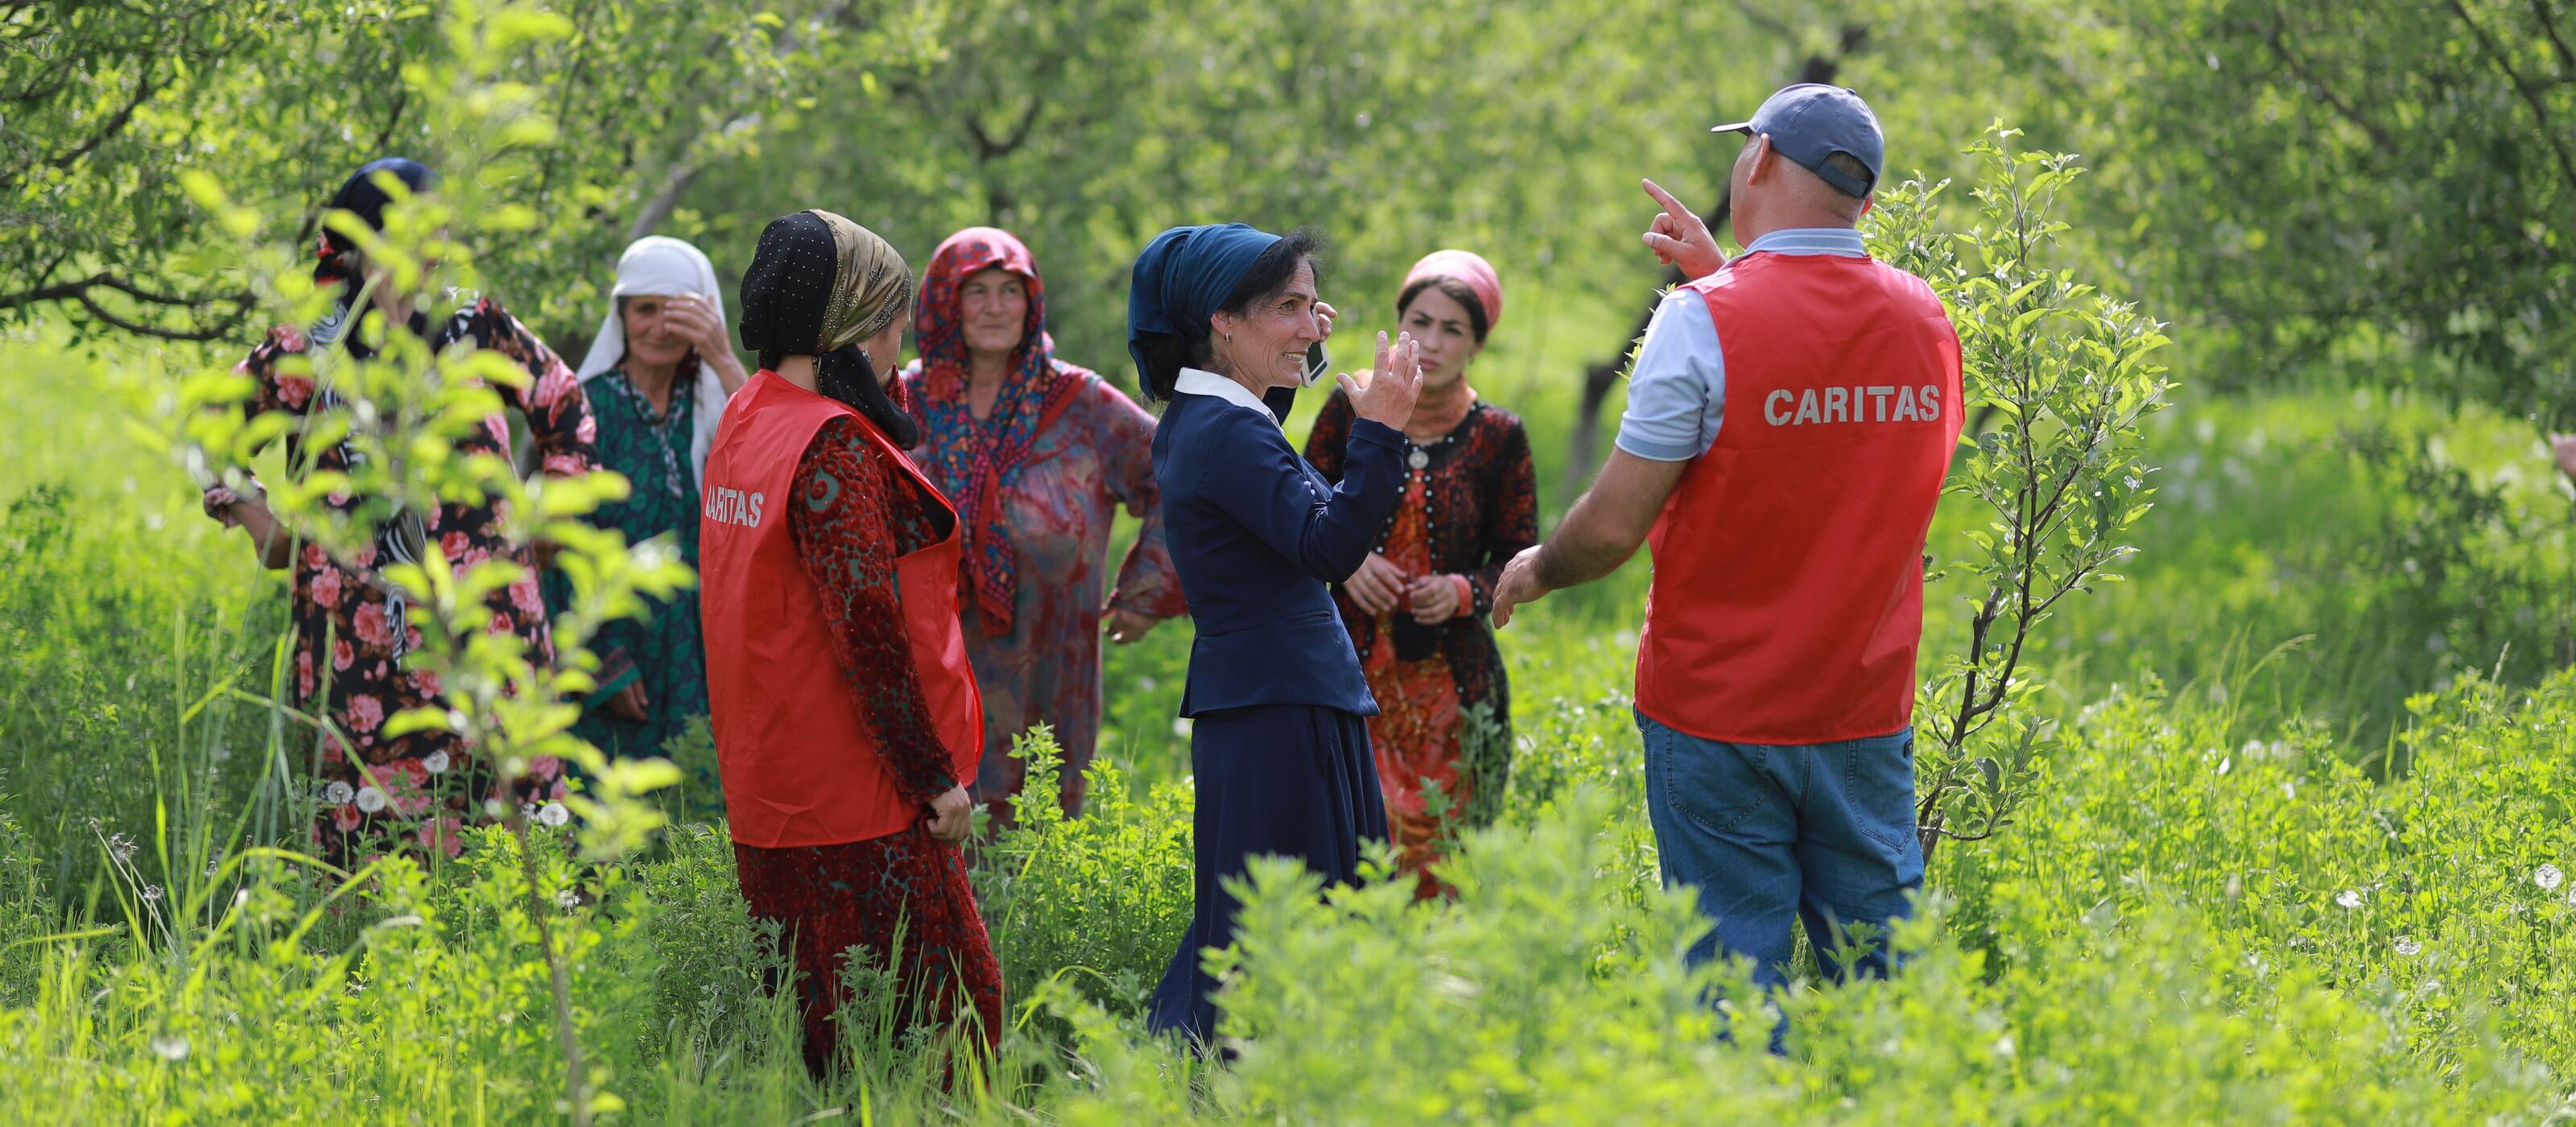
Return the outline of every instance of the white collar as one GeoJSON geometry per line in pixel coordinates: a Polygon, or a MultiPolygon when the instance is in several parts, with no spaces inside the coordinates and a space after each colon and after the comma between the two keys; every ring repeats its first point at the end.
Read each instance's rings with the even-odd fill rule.
{"type": "Polygon", "coordinates": [[[1207,371],[1191,367],[1183,367],[1175,382],[1175,392],[1214,397],[1270,415],[1270,409],[1262,400],[1235,380],[1207,371]]]}

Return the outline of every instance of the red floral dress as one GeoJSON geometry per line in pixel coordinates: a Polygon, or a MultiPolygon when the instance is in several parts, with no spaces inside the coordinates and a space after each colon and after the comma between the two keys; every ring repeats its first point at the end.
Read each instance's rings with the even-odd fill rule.
{"type": "MultiPolygon", "coordinates": [[[[1446,438],[1409,449],[1406,489],[1383,534],[1378,551],[1408,578],[1444,574],[1464,583],[1469,605],[1444,623],[1424,627],[1406,607],[1375,616],[1362,611],[1336,588],[1335,598],[1381,712],[1368,723],[1391,832],[1406,870],[1417,874],[1419,896],[1437,895],[1443,887],[1427,870],[1437,859],[1442,820],[1426,795],[1434,784],[1446,798],[1449,816],[1476,825],[1486,820],[1507,779],[1512,742],[1508,681],[1487,618],[1501,570],[1515,554],[1538,541],[1534,472],[1523,423],[1513,414],[1478,400],[1446,438]]],[[[1337,391],[1322,409],[1308,440],[1305,456],[1328,478],[1339,482],[1345,445],[1355,414],[1347,395],[1337,391]]]]}
{"type": "MultiPolygon", "coordinates": [[[[1001,977],[957,847],[935,840],[920,823],[885,837],[833,845],[768,848],[735,843],[740,887],[754,916],[783,924],[782,942],[793,943],[808,1068],[825,1073],[840,1053],[835,1012],[850,996],[841,974],[851,958],[893,975],[907,1022],[945,1028],[958,1019],[959,996],[971,1007],[988,1051],[997,1051],[1001,1026],[1001,977]]],[[[928,498],[907,473],[876,452],[856,421],[844,415],[824,424],[799,464],[790,511],[790,530],[807,576],[822,594],[837,662],[900,792],[925,804],[956,785],[920,685],[903,623],[894,561],[947,537],[946,508],[928,498]]]]}
{"type": "MultiPolygon", "coordinates": [[[[438,848],[452,855],[461,847],[457,829],[499,811],[488,799],[494,771],[448,732],[383,733],[386,718],[439,699],[435,675],[408,669],[404,657],[422,645],[419,627],[378,576],[387,541],[379,541],[341,560],[308,543],[293,562],[294,694],[318,703],[339,734],[318,740],[314,848],[321,859],[346,868],[391,850],[438,848]]],[[[503,402],[525,414],[541,468],[551,474],[577,474],[593,468],[593,424],[574,373],[497,303],[484,298],[435,326],[415,320],[435,351],[465,340],[508,357],[533,377],[528,388],[495,387],[503,402]]],[[[281,360],[307,351],[305,335],[280,326],[235,369],[256,381],[247,415],[281,412],[302,416],[336,400],[305,375],[281,371],[281,360]]],[[[418,529],[462,568],[504,553],[528,566],[526,552],[509,547],[500,533],[507,501],[446,503],[418,514],[418,529]]],[[[491,597],[492,631],[517,634],[540,662],[552,660],[547,618],[532,566],[518,582],[491,597]]],[[[514,801],[537,804],[546,821],[561,820],[562,766],[551,757],[537,757],[514,801]]],[[[234,467],[203,493],[206,511],[229,526],[237,523],[229,506],[263,494],[247,467],[234,467]]],[[[307,452],[298,430],[287,433],[287,463],[325,472],[348,470],[353,453],[345,444],[307,452]]],[[[456,454],[510,456],[509,423],[498,413],[456,447],[456,454]]],[[[353,515],[364,499],[340,493],[325,500],[335,512],[353,515]]]]}

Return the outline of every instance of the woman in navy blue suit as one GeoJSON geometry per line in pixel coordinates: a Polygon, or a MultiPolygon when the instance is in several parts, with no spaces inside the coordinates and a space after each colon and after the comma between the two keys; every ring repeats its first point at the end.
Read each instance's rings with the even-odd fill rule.
{"type": "Polygon", "coordinates": [[[1418,349],[1408,336],[1390,347],[1381,333],[1374,376],[1365,387],[1343,375],[1357,413],[1339,488],[1315,471],[1280,432],[1297,387],[1309,381],[1308,351],[1329,332],[1331,308],[1317,301],[1314,239],[1302,231],[1283,238],[1238,223],[1165,230],[1138,257],[1130,295],[1130,344],[1145,390],[1169,401],[1151,443],[1169,548],[1197,630],[1181,714],[1193,718],[1195,906],[1192,922],[1154,995],[1148,1027],[1184,1032],[1201,1045],[1214,1043],[1213,982],[1202,968],[1202,950],[1231,943],[1237,905],[1219,882],[1240,875],[1251,855],[1287,855],[1335,884],[1355,881],[1363,839],[1385,841],[1388,829],[1364,720],[1378,711],[1325,586],[1357,570],[1399,498],[1407,421],[1420,387],[1418,349]]]}

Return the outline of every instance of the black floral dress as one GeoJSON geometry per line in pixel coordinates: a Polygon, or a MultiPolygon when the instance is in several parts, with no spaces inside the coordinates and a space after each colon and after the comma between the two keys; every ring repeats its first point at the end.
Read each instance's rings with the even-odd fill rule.
{"type": "MultiPolygon", "coordinates": [[[[606,623],[592,640],[591,649],[601,657],[600,689],[590,695],[574,732],[613,756],[660,755],[663,743],[709,712],[698,594],[691,588],[665,602],[648,599],[648,616],[606,623]],[[616,714],[607,701],[630,684],[643,685],[647,718],[641,723],[616,714]]],[[[697,399],[686,382],[674,384],[666,411],[659,413],[621,371],[611,370],[582,385],[597,428],[596,450],[601,467],[622,474],[631,483],[628,499],[602,506],[594,524],[622,532],[630,546],[658,537],[667,537],[693,569],[698,563],[700,488],[690,455],[697,399]]],[[[572,599],[571,582],[559,571],[549,571],[543,588],[550,611],[559,615],[572,599]]]]}
{"type": "MultiPolygon", "coordinates": [[[[1425,447],[1408,443],[1408,472],[1403,498],[1381,533],[1377,551],[1408,578],[1445,574],[1463,589],[1464,612],[1438,625],[1422,626],[1406,608],[1373,616],[1336,589],[1335,599],[1381,713],[1368,721],[1391,829],[1405,869],[1418,875],[1420,892],[1427,897],[1442,888],[1426,871],[1437,860],[1442,819],[1425,792],[1435,784],[1447,798],[1451,813],[1474,825],[1489,820],[1507,780],[1512,742],[1508,681],[1492,631],[1485,623],[1502,570],[1512,557],[1538,540],[1534,470],[1524,424],[1512,413],[1478,400],[1446,437],[1425,447]]],[[[1330,480],[1341,480],[1345,442],[1356,414],[1347,395],[1336,391],[1318,416],[1307,446],[1307,458],[1330,480]]]]}
{"type": "MultiPolygon", "coordinates": [[[[307,543],[293,562],[294,695],[317,703],[336,731],[316,751],[319,806],[312,841],[318,857],[345,867],[389,851],[460,850],[459,829],[502,808],[490,799],[491,767],[449,732],[424,730],[389,736],[384,722],[403,711],[439,700],[441,688],[435,675],[410,669],[405,658],[423,644],[419,627],[379,578],[379,549],[371,544],[343,560],[307,543]]],[[[532,377],[528,387],[494,387],[504,404],[524,413],[541,470],[563,476],[593,468],[593,422],[573,372],[497,303],[485,298],[454,312],[433,328],[424,318],[414,323],[435,352],[463,342],[506,356],[532,377]]],[[[331,396],[283,360],[308,351],[306,335],[281,326],[235,370],[255,381],[245,414],[308,414],[322,409],[331,396]]],[[[497,498],[485,503],[447,503],[420,513],[421,532],[461,569],[502,554],[528,566],[527,552],[511,547],[500,533],[507,502],[497,498]]],[[[490,599],[493,631],[514,633],[528,643],[532,661],[552,661],[550,630],[534,569],[490,599]]],[[[516,801],[537,804],[545,821],[561,822],[562,764],[544,755],[531,763],[516,801]]],[[[203,492],[207,513],[230,526],[234,502],[261,498],[259,483],[246,467],[225,467],[225,476],[203,492]]],[[[509,456],[509,427],[505,417],[494,413],[477,434],[457,443],[456,454],[509,456]]],[[[289,466],[309,461],[313,472],[346,471],[352,457],[346,444],[306,452],[292,430],[286,437],[289,466]]],[[[333,509],[354,514],[364,499],[344,494],[327,499],[333,509]]]]}

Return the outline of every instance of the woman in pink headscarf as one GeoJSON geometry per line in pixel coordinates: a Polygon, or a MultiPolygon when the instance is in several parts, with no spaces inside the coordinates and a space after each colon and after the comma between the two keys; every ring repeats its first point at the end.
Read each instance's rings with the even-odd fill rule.
{"type": "MultiPolygon", "coordinates": [[[[1503,564],[1538,539],[1534,473],[1527,438],[1520,418],[1479,398],[1468,372],[1503,312],[1501,289],[1492,265],[1471,251],[1442,250],[1425,257],[1410,270],[1396,304],[1400,327],[1419,342],[1423,388],[1406,431],[1408,476],[1403,496],[1373,555],[1336,591],[1337,603],[1381,712],[1368,723],[1392,837],[1424,898],[1443,889],[1429,872],[1446,819],[1485,822],[1507,776],[1512,743],[1507,679],[1486,617],[1503,564]]],[[[1313,426],[1306,457],[1329,478],[1339,481],[1344,446],[1354,415],[1348,396],[1336,391],[1313,426]]]]}
{"type": "Polygon", "coordinates": [[[1051,724],[1066,759],[1061,800],[1067,813],[1078,813],[1100,721],[1100,637],[1128,644],[1187,607],[1166,550],[1150,448],[1155,418],[1089,370],[1057,360],[1045,328],[1043,286],[1029,250],[1007,231],[975,226],[955,233],[938,247],[925,270],[915,329],[921,356],[901,374],[923,438],[911,455],[959,509],[963,540],[961,603],[969,658],[984,699],[986,743],[974,793],[1006,825],[1023,780],[1023,765],[1008,755],[1013,737],[1039,722],[1051,724]],[[1145,521],[1104,605],[1101,575],[1118,506],[1145,521]]]}

